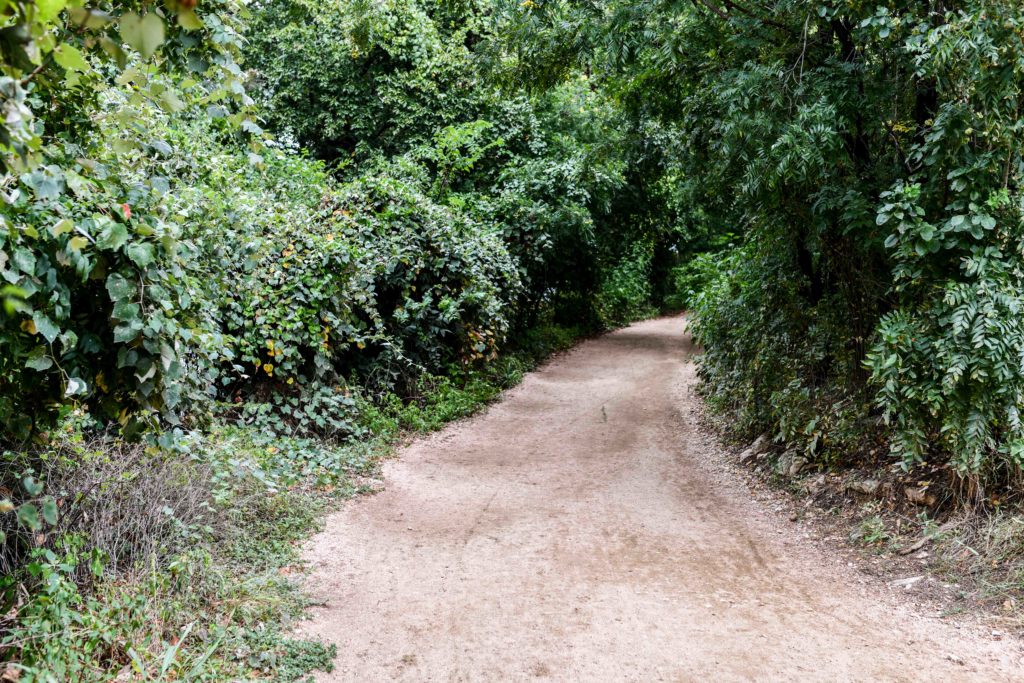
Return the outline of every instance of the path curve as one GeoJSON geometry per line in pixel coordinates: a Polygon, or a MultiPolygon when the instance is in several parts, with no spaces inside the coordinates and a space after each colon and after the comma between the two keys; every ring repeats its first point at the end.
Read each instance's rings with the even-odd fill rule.
{"type": "Polygon", "coordinates": [[[643,322],[583,344],[534,373],[483,414],[413,443],[384,466],[385,491],[353,501],[331,516],[305,552],[313,570],[307,591],[321,605],[301,630],[338,645],[335,671],[319,681],[770,681],[1024,681],[1024,664],[1017,644],[921,615],[879,591],[864,591],[859,574],[802,537],[780,514],[757,501],[727,467],[720,447],[698,427],[692,348],[680,316],[643,322]]]}

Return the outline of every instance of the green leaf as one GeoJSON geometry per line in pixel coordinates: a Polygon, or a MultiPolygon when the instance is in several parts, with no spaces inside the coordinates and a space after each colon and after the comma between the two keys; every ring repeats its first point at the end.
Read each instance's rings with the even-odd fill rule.
{"type": "Polygon", "coordinates": [[[14,265],[25,274],[30,275],[34,274],[36,263],[36,257],[34,253],[25,247],[20,247],[14,251],[12,260],[14,265]]]}
{"type": "Polygon", "coordinates": [[[51,496],[47,496],[42,502],[42,515],[47,524],[51,525],[51,526],[56,524],[58,519],[58,508],[55,499],[51,496]]]}
{"type": "Polygon", "coordinates": [[[69,71],[84,72],[89,71],[91,67],[82,54],[78,49],[65,43],[58,46],[53,52],[54,60],[61,66],[69,71]]]}
{"type": "Polygon", "coordinates": [[[145,268],[154,261],[154,248],[152,244],[145,242],[136,242],[131,244],[126,248],[126,252],[129,258],[141,268],[145,268]]]}
{"type": "Polygon", "coordinates": [[[66,0],[36,0],[37,16],[39,20],[45,23],[50,23],[55,19],[66,6],[66,0]]]}
{"type": "Polygon", "coordinates": [[[34,532],[40,530],[41,526],[39,519],[39,513],[37,507],[30,503],[25,503],[18,508],[17,517],[20,524],[27,529],[34,532]]]}
{"type": "Polygon", "coordinates": [[[123,223],[111,222],[104,227],[96,241],[98,247],[105,249],[116,250],[123,246],[128,240],[129,236],[127,228],[123,223]]]}
{"type": "Polygon", "coordinates": [[[55,238],[70,232],[74,229],[74,224],[69,219],[63,219],[54,224],[50,229],[50,233],[55,238]]]}
{"type": "Polygon", "coordinates": [[[146,58],[151,57],[165,40],[165,28],[163,20],[154,12],[150,12],[141,17],[132,11],[123,15],[120,20],[120,32],[123,39],[146,58]]]}
{"type": "Polygon", "coordinates": [[[179,11],[177,16],[179,25],[184,29],[189,31],[200,30],[205,26],[193,9],[184,9],[179,11]]]}
{"type": "Polygon", "coordinates": [[[165,90],[160,97],[160,106],[166,111],[170,113],[176,113],[185,109],[186,107],[185,103],[180,99],[174,91],[170,90],[165,90]]]}
{"type": "Polygon", "coordinates": [[[116,326],[114,330],[114,341],[117,343],[126,343],[131,342],[138,338],[142,327],[141,323],[133,324],[124,324],[116,326]]]}
{"type": "Polygon", "coordinates": [[[38,346],[29,355],[27,362],[25,363],[25,367],[31,369],[42,372],[50,369],[53,365],[53,360],[47,355],[45,346],[38,346]]]}
{"type": "Polygon", "coordinates": [[[37,496],[42,492],[43,488],[42,484],[38,480],[31,476],[27,476],[22,479],[22,484],[26,492],[31,496],[37,496]]]}
{"type": "Polygon", "coordinates": [[[68,379],[67,386],[65,390],[65,396],[72,396],[85,394],[87,392],[88,386],[86,382],[79,378],[72,377],[68,379]]]}
{"type": "Polygon", "coordinates": [[[53,343],[61,332],[58,327],[50,318],[40,311],[36,311],[33,315],[32,319],[38,332],[46,339],[48,343],[53,343]]]}
{"type": "Polygon", "coordinates": [[[106,287],[111,299],[115,303],[126,299],[132,296],[135,292],[136,288],[131,282],[121,275],[116,273],[107,278],[106,287]]]}
{"type": "Polygon", "coordinates": [[[116,303],[113,310],[113,316],[118,320],[128,322],[134,321],[139,319],[140,307],[137,303],[133,303],[129,301],[123,300],[116,303]]]}
{"type": "Polygon", "coordinates": [[[79,7],[68,7],[69,14],[73,22],[88,29],[96,30],[103,27],[110,23],[113,19],[112,15],[104,11],[93,9],[87,9],[79,7]]]}

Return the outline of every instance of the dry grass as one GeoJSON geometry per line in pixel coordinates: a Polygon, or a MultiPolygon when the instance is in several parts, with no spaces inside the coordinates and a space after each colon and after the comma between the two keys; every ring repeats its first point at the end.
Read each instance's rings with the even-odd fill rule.
{"type": "MultiPolygon", "coordinates": [[[[155,558],[157,562],[179,551],[182,542],[192,528],[215,525],[210,487],[211,477],[206,465],[180,455],[154,452],[139,444],[130,444],[120,440],[98,437],[86,442],[63,441],[54,443],[46,451],[23,456],[21,462],[6,461],[0,478],[9,490],[17,490],[27,462],[44,486],[44,495],[54,496],[59,512],[57,524],[34,534],[15,527],[6,529],[8,536],[0,552],[0,571],[10,575],[19,568],[33,548],[47,548],[53,540],[73,534],[84,540],[84,551],[98,550],[106,561],[106,572],[111,578],[128,579],[155,558]]],[[[88,568],[82,567],[82,580],[86,578],[88,568]]]]}

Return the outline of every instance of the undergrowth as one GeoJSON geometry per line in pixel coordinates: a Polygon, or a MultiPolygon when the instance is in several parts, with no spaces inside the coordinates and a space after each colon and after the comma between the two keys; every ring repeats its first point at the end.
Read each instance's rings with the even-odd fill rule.
{"type": "Polygon", "coordinates": [[[330,670],[335,646],[291,636],[291,626],[309,606],[296,581],[303,573],[299,544],[317,530],[325,510],[338,501],[371,490],[379,462],[408,434],[430,431],[479,410],[551,353],[570,347],[586,330],[549,325],[522,334],[518,349],[479,367],[453,366],[446,376],[420,376],[412,396],[358,397],[360,430],[367,437],[340,443],[268,434],[252,427],[224,423],[202,433],[180,435],[170,450],[90,434],[83,420],[71,420],[50,451],[25,462],[42,463],[22,474],[40,488],[32,495],[54,501],[61,511],[52,524],[41,522],[39,533],[26,533],[10,526],[2,560],[8,569],[0,583],[4,617],[0,621],[0,676],[26,683],[123,680],[161,681],[306,680],[313,670],[330,670]]]}

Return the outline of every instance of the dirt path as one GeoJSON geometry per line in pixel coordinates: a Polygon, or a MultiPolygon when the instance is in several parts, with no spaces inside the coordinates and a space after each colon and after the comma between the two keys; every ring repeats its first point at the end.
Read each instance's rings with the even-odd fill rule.
{"type": "Polygon", "coordinates": [[[350,503],[333,516],[306,552],[313,569],[309,591],[323,604],[303,630],[338,644],[336,669],[321,681],[750,681],[1024,681],[1024,664],[1017,644],[915,613],[881,589],[863,589],[860,574],[808,541],[785,519],[755,500],[723,464],[720,448],[697,425],[691,348],[680,317],[645,322],[589,342],[534,373],[484,414],[411,445],[385,466],[385,491],[350,503]]]}

